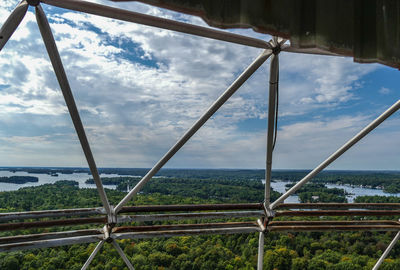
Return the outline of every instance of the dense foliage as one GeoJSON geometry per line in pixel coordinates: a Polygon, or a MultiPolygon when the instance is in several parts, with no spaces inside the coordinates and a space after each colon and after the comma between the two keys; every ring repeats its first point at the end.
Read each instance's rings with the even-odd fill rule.
{"type": "MultiPolygon", "coordinates": [[[[400,193],[400,172],[396,171],[380,171],[376,172],[372,171],[323,171],[313,178],[313,182],[322,183],[342,184],[346,184],[365,187],[382,189],[386,192],[391,193],[400,193]]],[[[286,181],[298,181],[304,177],[309,171],[300,170],[302,171],[274,171],[272,176],[276,179],[280,179],[286,181]]]]}
{"type": "Polygon", "coordinates": [[[0,177],[0,182],[8,183],[21,184],[27,183],[30,182],[37,182],[39,181],[38,177],[30,176],[12,176],[6,177],[8,176],[2,176],[4,177],[0,177]]]}
{"type": "MultiPolygon", "coordinates": [[[[265,244],[264,268],[270,270],[306,269],[311,270],[327,269],[336,270],[371,269],[376,261],[393,237],[395,233],[355,232],[317,232],[315,233],[270,233],[266,235],[265,244]]],[[[218,235],[191,237],[158,238],[147,240],[123,240],[120,244],[136,269],[256,269],[258,235],[254,234],[218,235]]],[[[217,180],[205,177],[184,178],[170,177],[153,179],[142,193],[135,197],[133,203],[137,205],[152,204],[216,203],[233,201],[250,202],[261,202],[263,197],[263,186],[257,181],[246,180],[239,177],[232,180],[221,177],[217,180]]],[[[96,189],[79,189],[75,181],[61,181],[54,184],[48,184],[36,187],[30,187],[10,192],[0,192],[0,207],[2,212],[13,211],[102,206],[96,189]]],[[[46,249],[39,249],[7,253],[0,253],[0,269],[21,269],[25,270],[38,269],[80,269],[96,245],[88,244],[46,249]]],[[[99,269],[114,270],[125,269],[124,264],[112,246],[106,244],[95,258],[90,269],[99,269]]],[[[328,190],[323,185],[307,185],[297,192],[304,202],[317,195],[322,202],[329,196],[342,199],[344,195],[343,190],[328,190]]],[[[138,178],[125,177],[118,180],[118,190],[106,189],[110,202],[116,203],[124,196],[127,185],[133,186],[138,178]]],[[[400,246],[396,245],[381,269],[400,269],[400,246]]],[[[365,197],[357,197],[356,202],[399,202],[400,198],[386,197],[365,197]]],[[[30,232],[50,231],[54,229],[42,229],[30,232]]],[[[273,200],[280,194],[273,192],[273,200]]],[[[27,231],[15,231],[14,233],[30,233],[27,231]]]]}

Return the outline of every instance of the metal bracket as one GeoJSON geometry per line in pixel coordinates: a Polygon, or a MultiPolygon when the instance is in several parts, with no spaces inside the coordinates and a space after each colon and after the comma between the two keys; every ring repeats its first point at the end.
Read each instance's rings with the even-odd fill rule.
{"type": "Polygon", "coordinates": [[[281,44],[285,42],[287,40],[278,40],[281,38],[274,36],[273,39],[272,39],[268,42],[271,46],[272,53],[275,55],[278,55],[281,51],[281,44]]]}
{"type": "Polygon", "coordinates": [[[104,237],[104,241],[109,242],[107,243],[111,243],[113,240],[113,238],[111,236],[112,231],[111,233],[112,228],[108,225],[106,225],[108,224],[104,225],[103,229],[104,237]]]}
{"type": "Polygon", "coordinates": [[[264,203],[263,206],[263,210],[266,218],[269,219],[273,219],[275,216],[276,212],[270,208],[271,207],[265,205],[264,203]]]}

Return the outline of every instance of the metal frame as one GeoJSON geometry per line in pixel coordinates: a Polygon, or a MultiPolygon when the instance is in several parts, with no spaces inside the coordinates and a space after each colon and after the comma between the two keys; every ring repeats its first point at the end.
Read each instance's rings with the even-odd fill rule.
{"type": "Polygon", "coordinates": [[[244,233],[259,232],[259,242],[257,268],[261,270],[263,266],[264,236],[268,231],[335,231],[358,230],[383,231],[399,231],[373,269],[377,269],[381,264],[400,237],[400,222],[391,220],[345,221],[273,221],[274,217],[285,216],[387,216],[400,215],[400,204],[328,204],[324,203],[306,204],[284,204],[284,200],[295,192],[400,108],[400,100],[378,117],[274,202],[270,203],[272,156],[277,133],[279,67],[279,55],[281,51],[300,53],[335,55],[316,49],[297,49],[285,44],[286,40],[274,36],[270,42],[227,32],[156,17],[79,0],[22,0],[0,29],[0,52],[24,17],[29,5],[34,6],[38,25],[47,51],[58,81],[70,115],[104,207],[58,210],[6,213],[0,213],[0,222],[7,222],[15,220],[68,217],[75,216],[86,218],[63,219],[0,224],[0,230],[7,230],[96,223],[104,225],[103,229],[96,229],[4,237],[0,238],[0,251],[9,251],[36,248],[52,247],[73,244],[99,242],[81,269],[87,269],[105,242],[111,243],[117,251],[129,269],[134,268],[116,241],[118,239],[129,239],[186,235],[244,233]],[[40,4],[41,2],[49,5],[106,17],[218,40],[265,49],[248,67],[186,132],[121,201],[114,208],[109,202],[100,178],[96,164],[65,72],[49,24],[40,4]],[[271,57],[270,72],[265,182],[265,199],[263,203],[245,204],[148,206],[125,206],[141,189],[211,117],[269,57],[271,57]],[[237,217],[258,218],[256,222],[236,222],[193,224],[177,225],[115,227],[121,223],[170,220],[228,219],[237,217]],[[152,214],[123,216],[120,213],[139,213],[143,212],[152,214]],[[164,213],[178,211],[209,211],[190,213],[164,213]],[[298,209],[311,209],[305,211],[298,209]]]}

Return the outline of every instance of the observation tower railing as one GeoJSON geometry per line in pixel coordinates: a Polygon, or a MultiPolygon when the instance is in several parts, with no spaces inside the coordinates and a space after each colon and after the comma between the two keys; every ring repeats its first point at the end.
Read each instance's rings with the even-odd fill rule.
{"type": "Polygon", "coordinates": [[[84,243],[99,242],[82,268],[86,270],[105,242],[111,242],[130,270],[134,268],[116,240],[189,235],[214,234],[259,233],[258,270],[263,269],[264,237],[266,232],[337,231],[394,231],[398,233],[372,269],[377,269],[381,264],[400,237],[400,222],[396,220],[357,220],[333,221],[329,220],[309,221],[274,221],[274,217],[368,216],[386,216],[391,217],[400,215],[400,204],[377,203],[369,204],[306,203],[298,204],[284,203],[285,199],[294,193],[394,113],[400,108],[400,99],[275,201],[270,203],[272,156],[276,138],[278,110],[279,56],[281,52],[337,55],[317,50],[299,49],[286,44],[287,40],[275,36],[268,42],[254,38],[167,19],[147,15],[80,0],[22,0],[0,29],[0,50],[2,49],[24,17],[29,6],[34,6],[38,25],[78,137],[102,202],[103,207],[7,213],[0,213],[0,231],[8,231],[24,229],[86,224],[100,224],[99,229],[91,229],[0,237],[0,252],[37,248],[44,248],[84,243]],[[105,192],[64,68],[49,24],[40,3],[72,10],[194,35],[263,49],[263,51],[187,131],[120,202],[115,207],[110,203],[105,192]],[[244,83],[268,58],[271,58],[270,69],[265,185],[265,201],[256,203],[246,204],[169,205],[153,206],[127,206],[129,202],[143,187],[244,83]],[[139,226],[120,226],[120,224],[149,221],[159,221],[227,219],[246,218],[252,221],[139,226]],[[14,222],[29,219],[29,222],[14,222]],[[123,215],[129,213],[133,215],[123,215]]]}

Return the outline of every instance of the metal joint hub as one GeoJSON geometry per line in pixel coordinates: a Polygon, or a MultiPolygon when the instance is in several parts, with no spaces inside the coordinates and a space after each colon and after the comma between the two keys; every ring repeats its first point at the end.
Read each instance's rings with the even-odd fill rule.
{"type": "Polygon", "coordinates": [[[27,0],[27,3],[31,6],[38,6],[40,4],[40,0],[27,0]]]}

